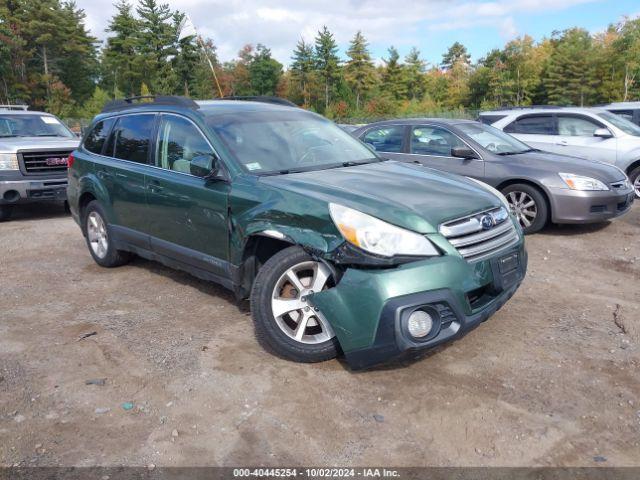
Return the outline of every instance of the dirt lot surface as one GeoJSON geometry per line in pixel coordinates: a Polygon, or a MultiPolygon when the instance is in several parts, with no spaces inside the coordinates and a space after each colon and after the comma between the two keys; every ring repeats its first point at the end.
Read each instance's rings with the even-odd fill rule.
{"type": "Polygon", "coordinates": [[[609,466],[640,465],[640,203],[625,217],[604,226],[551,228],[527,239],[531,269],[521,289],[500,312],[469,335],[418,360],[355,374],[340,360],[305,366],[274,358],[257,344],[249,314],[237,308],[232,296],[223,289],[139,258],[127,266],[107,271],[93,264],[77,225],[57,206],[20,209],[12,222],[0,224],[0,465],[260,465],[419,466],[534,465],[609,466]],[[86,384],[91,379],[106,379],[104,385],[86,384]]]}

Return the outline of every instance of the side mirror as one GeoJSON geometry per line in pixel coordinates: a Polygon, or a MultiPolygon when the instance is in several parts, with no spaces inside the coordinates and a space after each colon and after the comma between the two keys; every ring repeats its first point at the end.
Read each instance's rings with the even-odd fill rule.
{"type": "Polygon", "coordinates": [[[376,152],[376,148],[373,144],[365,142],[363,142],[365,146],[371,150],[371,151],[376,152]]]}
{"type": "Polygon", "coordinates": [[[190,163],[190,172],[192,175],[207,179],[211,179],[217,176],[218,170],[215,157],[209,154],[204,154],[193,158],[190,163]]]}
{"type": "Polygon", "coordinates": [[[451,156],[453,157],[467,159],[477,159],[479,158],[475,151],[470,148],[465,146],[466,147],[451,147],[451,156]]]}
{"type": "Polygon", "coordinates": [[[593,136],[605,139],[603,138],[609,138],[613,137],[612,133],[606,128],[598,128],[593,132],[593,136]]]}

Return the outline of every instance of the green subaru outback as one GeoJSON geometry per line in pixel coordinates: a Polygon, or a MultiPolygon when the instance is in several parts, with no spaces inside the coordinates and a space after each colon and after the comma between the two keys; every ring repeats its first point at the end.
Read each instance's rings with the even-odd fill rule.
{"type": "Polygon", "coordinates": [[[491,316],[513,295],[525,275],[527,260],[522,232],[499,192],[479,182],[416,165],[381,159],[369,148],[321,116],[274,99],[193,101],[178,97],[156,97],[143,102],[133,99],[112,102],[95,118],[80,146],[69,159],[68,197],[73,216],[83,231],[91,256],[103,267],[121,266],[135,254],[231,288],[239,299],[249,298],[258,339],[267,349],[289,359],[304,362],[325,361],[343,352],[352,368],[363,368],[460,337],[491,316]]]}

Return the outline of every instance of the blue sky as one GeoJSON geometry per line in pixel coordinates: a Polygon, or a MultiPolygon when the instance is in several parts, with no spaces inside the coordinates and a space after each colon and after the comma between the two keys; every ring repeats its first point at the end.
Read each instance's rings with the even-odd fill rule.
{"type": "MultiPolygon", "coordinates": [[[[594,33],[605,29],[608,24],[620,21],[624,15],[639,16],[640,2],[635,0],[392,0],[271,0],[267,2],[262,0],[161,0],[189,14],[199,31],[215,41],[221,61],[231,60],[243,45],[261,43],[272,49],[274,57],[286,65],[296,42],[301,38],[311,42],[318,29],[325,23],[335,35],[343,55],[349,40],[357,30],[361,30],[370,43],[372,54],[378,60],[385,56],[388,45],[395,45],[403,57],[415,44],[428,62],[437,64],[448,47],[457,40],[463,43],[476,61],[494,47],[501,47],[509,40],[517,36],[528,34],[539,40],[553,32],[575,26],[583,27],[594,33]]],[[[111,0],[77,0],[78,5],[87,12],[87,25],[100,40],[106,37],[104,29],[114,12],[111,0]]]]}

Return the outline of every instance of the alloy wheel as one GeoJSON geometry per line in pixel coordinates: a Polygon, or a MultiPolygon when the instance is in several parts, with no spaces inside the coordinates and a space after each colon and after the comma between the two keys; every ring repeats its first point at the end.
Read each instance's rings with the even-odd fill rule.
{"type": "Polygon", "coordinates": [[[535,220],[538,214],[538,208],[533,198],[527,193],[520,191],[513,191],[508,193],[506,197],[512,212],[516,217],[523,228],[530,227],[535,220]]]}
{"type": "Polygon", "coordinates": [[[635,192],[636,198],[640,198],[640,175],[636,177],[635,181],[634,179],[633,187],[635,192]]]}
{"type": "Polygon", "coordinates": [[[103,259],[106,257],[108,249],[108,237],[105,223],[101,216],[95,211],[89,213],[87,220],[87,234],[90,246],[93,252],[98,258],[103,259]]]}
{"type": "Polygon", "coordinates": [[[285,271],[277,281],[272,294],[271,307],[274,318],[281,331],[297,342],[308,344],[319,344],[332,339],[335,335],[329,324],[323,316],[309,301],[309,296],[330,287],[332,282],[330,269],[322,263],[313,261],[305,261],[294,266],[285,271]]]}

